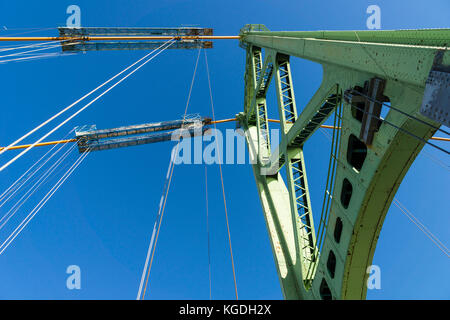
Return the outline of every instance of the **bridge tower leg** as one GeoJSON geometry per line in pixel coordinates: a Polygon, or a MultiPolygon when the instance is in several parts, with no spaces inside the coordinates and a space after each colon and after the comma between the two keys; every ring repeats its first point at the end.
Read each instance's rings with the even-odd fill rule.
{"type": "Polygon", "coordinates": [[[271,32],[262,25],[248,25],[241,30],[241,45],[246,51],[244,111],[237,116],[244,131],[250,155],[254,160],[253,169],[283,294],[286,299],[365,299],[367,290],[367,268],[371,265],[377,242],[386,213],[403,178],[426,141],[433,135],[440,123],[425,116],[421,112],[425,89],[433,71],[441,72],[447,80],[449,74],[450,52],[446,45],[450,36],[450,30],[346,31],[271,32]],[[331,157],[328,189],[325,193],[325,199],[330,205],[323,208],[316,235],[308,189],[307,174],[303,144],[334,112],[342,128],[332,141],[336,151],[331,157]],[[291,56],[307,59],[321,64],[324,72],[321,86],[301,112],[296,107],[290,64],[291,56]],[[281,142],[277,149],[271,148],[268,131],[266,95],[271,79],[275,79],[281,130],[281,142]],[[385,119],[380,120],[381,109],[387,101],[398,110],[390,109],[385,119]],[[286,171],[286,182],[280,173],[283,166],[286,171]]]}

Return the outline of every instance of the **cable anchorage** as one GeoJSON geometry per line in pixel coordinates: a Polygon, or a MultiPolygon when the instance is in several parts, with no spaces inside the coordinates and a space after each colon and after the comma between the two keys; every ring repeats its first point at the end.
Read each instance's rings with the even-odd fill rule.
{"type": "MultiPolygon", "coordinates": [[[[394,124],[382,118],[378,111],[376,114],[367,110],[368,103],[375,103],[379,105],[385,105],[395,111],[399,112],[408,117],[429,126],[446,134],[450,134],[446,131],[436,127],[435,126],[402,111],[397,108],[393,107],[378,99],[370,96],[364,93],[368,91],[369,86],[369,82],[365,82],[365,89],[358,86],[348,89],[344,93],[344,98],[347,103],[351,105],[352,108],[361,112],[362,114],[357,115],[358,120],[371,119],[370,123],[365,125],[371,126],[372,133],[374,134],[382,123],[389,125],[406,134],[447,154],[450,154],[450,152],[418,136],[413,133],[394,124]]],[[[383,95],[376,92],[374,96],[379,97],[383,95]]],[[[366,144],[370,145],[371,141],[369,140],[364,140],[366,144]]],[[[364,129],[364,124],[361,129],[360,139],[364,129]]],[[[372,81],[376,81],[377,77],[370,80],[372,81]]]]}

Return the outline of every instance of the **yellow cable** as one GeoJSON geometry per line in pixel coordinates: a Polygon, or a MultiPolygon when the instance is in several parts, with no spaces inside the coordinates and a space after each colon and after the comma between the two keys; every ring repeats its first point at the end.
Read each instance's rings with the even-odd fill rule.
{"type": "MultiPolygon", "coordinates": [[[[35,146],[46,146],[59,144],[66,143],[75,142],[78,140],[76,139],[70,139],[68,140],[64,140],[45,142],[36,144],[35,146]]],[[[30,147],[31,145],[32,144],[28,144],[26,145],[22,145],[10,147],[8,150],[24,149],[30,147]]],[[[7,147],[0,147],[0,151],[6,148],[7,147]]]]}
{"type": "MultiPolygon", "coordinates": [[[[35,147],[46,146],[58,144],[75,142],[78,140],[76,139],[67,139],[69,140],[50,141],[36,144],[35,147]]],[[[215,125],[217,124],[235,121],[237,120],[236,118],[232,118],[230,119],[226,119],[214,121],[211,121],[211,124],[215,125]]],[[[31,144],[27,144],[25,145],[14,146],[7,149],[9,150],[25,149],[31,146],[31,144]]],[[[450,138],[438,137],[439,136],[434,136],[430,138],[430,140],[434,140],[441,141],[450,142],[450,138]]],[[[335,128],[335,127],[328,125],[322,125],[319,127],[329,129],[342,129],[339,127],[335,128]]],[[[268,119],[269,122],[274,122],[279,124],[280,120],[272,119],[268,119]]],[[[7,147],[0,147],[0,151],[1,151],[7,147]]]]}
{"type": "MultiPolygon", "coordinates": [[[[226,220],[228,235],[230,251],[231,260],[233,273],[234,284],[235,288],[236,300],[238,300],[238,295],[236,277],[232,248],[230,228],[229,227],[229,222],[228,218],[226,200],[224,186],[223,176],[220,158],[220,148],[218,148],[219,162],[219,167],[221,182],[223,198],[226,220]]],[[[209,89],[211,106],[213,119],[215,121],[214,105],[213,101],[211,85],[210,76],[207,57],[206,51],[204,51],[207,73],[209,89]]],[[[215,122],[214,124],[215,131],[217,131],[215,122]]],[[[217,136],[216,138],[216,144],[217,142],[217,136]]]]}

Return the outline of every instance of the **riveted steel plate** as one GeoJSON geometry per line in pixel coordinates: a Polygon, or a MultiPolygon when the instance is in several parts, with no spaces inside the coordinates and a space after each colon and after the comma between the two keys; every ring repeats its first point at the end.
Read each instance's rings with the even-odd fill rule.
{"type": "Polygon", "coordinates": [[[450,128],[450,73],[443,71],[431,71],[426,83],[422,105],[420,110],[421,114],[450,128]]]}

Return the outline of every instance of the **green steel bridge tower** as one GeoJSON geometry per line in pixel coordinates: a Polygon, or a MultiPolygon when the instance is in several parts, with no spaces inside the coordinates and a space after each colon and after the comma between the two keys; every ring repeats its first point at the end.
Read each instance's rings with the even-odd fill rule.
{"type": "Polygon", "coordinates": [[[349,31],[271,32],[262,25],[247,25],[240,32],[240,44],[246,51],[244,111],[238,115],[240,125],[244,130],[249,151],[258,162],[252,165],[283,293],[285,299],[365,299],[367,291],[368,268],[371,264],[379,235],[388,209],[401,182],[417,155],[441,124],[449,125],[450,97],[450,49],[450,30],[349,31]],[[333,113],[340,130],[334,130],[327,185],[319,228],[315,230],[309,193],[303,146],[307,140],[333,113]],[[289,63],[292,56],[320,63],[323,68],[323,79],[320,87],[306,106],[297,109],[289,63]],[[267,89],[273,78],[275,82],[281,128],[281,142],[274,151],[270,144],[266,97],[267,89]],[[379,118],[382,107],[390,109],[385,119],[379,118]],[[286,182],[279,172],[286,169],[286,182]]]}

